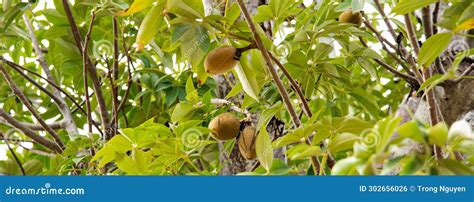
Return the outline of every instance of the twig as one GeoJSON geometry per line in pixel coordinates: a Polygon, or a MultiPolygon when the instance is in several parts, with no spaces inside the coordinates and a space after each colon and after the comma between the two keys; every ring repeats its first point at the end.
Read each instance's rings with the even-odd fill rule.
{"type": "Polygon", "coordinates": [[[11,125],[22,132],[37,143],[44,146],[49,149],[57,153],[61,153],[62,149],[54,142],[48,139],[37,134],[29,128],[16,120],[5,112],[4,110],[0,108],[0,117],[1,117],[5,120],[11,125]]]}
{"type": "MultiPolygon", "coordinates": [[[[45,78],[37,73],[30,70],[17,64],[7,60],[0,56],[0,59],[4,61],[6,63],[26,79],[36,86],[41,90],[50,96],[49,92],[42,87],[31,78],[22,72],[22,70],[34,75],[35,76],[40,78],[44,80],[53,87],[55,88],[66,96],[76,107],[76,109],[71,110],[71,114],[72,112],[73,114],[78,110],[79,110],[85,115],[87,115],[87,113],[82,107],[83,103],[80,104],[76,102],[74,98],[65,91],[51,81],[49,79],[45,78]]],[[[93,122],[94,125],[97,130],[102,134],[102,132],[100,128],[97,124],[98,123],[93,122]]],[[[49,96],[53,99],[55,99],[55,97],[49,96]]],[[[40,130],[42,129],[37,129],[40,130]]]]}
{"type": "MultiPolygon", "coordinates": [[[[363,14],[364,18],[365,18],[363,22],[366,26],[370,30],[374,33],[382,46],[383,50],[390,56],[397,61],[397,63],[401,65],[406,72],[412,75],[413,73],[405,64],[402,60],[401,60],[386,47],[385,44],[388,44],[392,49],[397,50],[397,48],[386,39],[368,22],[367,17],[365,14],[363,14]]],[[[366,43],[364,46],[366,46],[368,47],[366,43]]]]}
{"type": "MultiPolygon", "coordinates": [[[[397,36],[396,33],[382,7],[379,0],[374,0],[374,2],[376,6],[377,9],[382,16],[385,23],[388,29],[394,40],[396,40],[397,36]]],[[[409,56],[408,61],[410,64],[412,68],[412,70],[415,75],[415,76],[420,84],[420,86],[423,82],[423,80],[421,74],[417,71],[416,67],[416,63],[413,57],[409,56]]],[[[409,54],[407,50],[405,48],[403,44],[400,44],[401,48],[401,51],[405,57],[405,58],[410,55],[409,54]]]]}
{"type": "Polygon", "coordinates": [[[464,77],[470,74],[474,69],[474,64],[471,64],[464,72],[459,75],[459,78],[456,79],[452,82],[455,84],[457,84],[462,81],[463,77],[464,77]]]}
{"type": "Polygon", "coordinates": [[[12,155],[15,160],[15,161],[19,167],[21,172],[23,176],[26,175],[25,169],[24,168],[21,162],[14,151],[11,147],[8,141],[5,136],[4,136],[2,132],[0,132],[0,136],[2,136],[4,141],[7,146],[8,150],[10,151],[12,155]]]}
{"type": "MultiPolygon", "coordinates": [[[[408,82],[408,83],[414,87],[419,87],[419,85],[415,77],[403,73],[393,68],[389,65],[384,62],[384,61],[374,58],[374,62],[375,61],[384,68],[386,69],[395,75],[403,79],[408,82]]],[[[360,37],[359,38],[364,47],[368,47],[367,43],[360,37]]]]}
{"type": "Polygon", "coordinates": [[[390,34],[392,35],[393,39],[396,39],[397,37],[396,33],[383,9],[379,0],[374,0],[374,2],[376,6],[377,9],[382,16],[383,19],[388,29],[390,34]]]}
{"type": "MultiPolygon", "coordinates": [[[[251,114],[248,110],[244,109],[242,109],[234,105],[232,105],[233,103],[227,100],[223,99],[211,99],[210,103],[214,105],[223,105],[230,106],[230,110],[247,115],[247,116],[251,114]]],[[[198,102],[196,105],[198,108],[203,106],[203,104],[202,102],[198,102]]]]}
{"type": "MultiPolygon", "coordinates": [[[[271,59],[268,52],[265,47],[260,37],[253,21],[245,5],[242,0],[237,0],[237,2],[247,22],[247,23],[251,30],[256,43],[258,48],[261,52],[266,62],[268,68],[274,81],[281,96],[292,119],[295,126],[299,127],[301,124],[300,120],[292,104],[288,94],[280,79],[276,70],[273,66],[271,59]]],[[[319,167],[319,163],[317,158],[311,158],[311,162],[313,167],[316,171],[319,167]]]]}
{"type": "Polygon", "coordinates": [[[0,64],[0,70],[8,85],[23,104],[27,107],[30,112],[44,128],[53,138],[60,148],[63,149],[65,145],[64,144],[57,133],[50,127],[46,123],[36,110],[30,103],[27,98],[12,79],[11,77],[2,64],[0,64]]]}
{"type": "Polygon", "coordinates": [[[84,109],[78,104],[72,96],[57,85],[52,81],[42,76],[37,73],[30,70],[26,68],[11,61],[9,61],[0,56],[0,59],[13,68],[14,68],[14,70],[21,74],[21,70],[26,71],[31,74],[45,81],[50,85],[62,93],[80,110],[84,112],[85,113],[84,109]]]}
{"type": "MultiPolygon", "coordinates": [[[[72,114],[67,104],[62,96],[60,91],[53,87],[51,87],[54,97],[55,102],[59,110],[63,116],[63,119],[65,123],[65,128],[69,135],[78,135],[78,129],[73,119],[72,114]]],[[[48,79],[52,82],[56,84],[47,63],[44,56],[43,52],[42,52],[37,38],[34,32],[31,22],[26,13],[22,16],[24,21],[31,39],[33,47],[37,56],[37,58],[40,64],[48,79]]]]}
{"type": "Polygon", "coordinates": [[[97,74],[97,70],[95,66],[87,54],[84,55],[83,49],[82,38],[76,23],[72,14],[72,12],[68,3],[68,0],[62,0],[63,7],[71,28],[76,45],[85,59],[85,65],[90,75],[93,86],[98,104],[102,121],[106,132],[106,137],[110,131],[108,129],[109,125],[106,123],[109,123],[108,113],[103,95],[100,85],[99,79],[97,74]]]}
{"type": "Polygon", "coordinates": [[[119,55],[118,34],[118,24],[117,19],[114,15],[113,18],[113,37],[114,35],[113,44],[114,51],[113,53],[114,57],[113,58],[113,77],[111,77],[112,98],[113,102],[113,132],[112,136],[114,136],[117,134],[118,122],[118,107],[119,103],[118,98],[118,88],[115,83],[115,82],[118,78],[119,70],[119,55]]]}

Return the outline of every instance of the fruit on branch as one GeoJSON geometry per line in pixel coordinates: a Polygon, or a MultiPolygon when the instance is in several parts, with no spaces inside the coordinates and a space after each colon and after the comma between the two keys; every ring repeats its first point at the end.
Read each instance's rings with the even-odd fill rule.
{"type": "Polygon", "coordinates": [[[234,47],[228,46],[223,46],[221,47],[216,49],[210,52],[207,56],[205,60],[205,64],[204,64],[206,72],[212,75],[217,75],[222,74],[227,72],[236,66],[239,60],[241,55],[241,51],[238,49],[234,47]]]}
{"type": "Polygon", "coordinates": [[[256,128],[252,126],[248,126],[244,128],[239,137],[238,142],[239,150],[243,157],[248,160],[252,160],[256,158],[256,150],[255,146],[256,138],[256,128]]]}
{"type": "Polygon", "coordinates": [[[227,112],[220,115],[212,119],[208,127],[211,131],[211,134],[215,139],[220,140],[229,140],[235,138],[238,134],[240,130],[240,122],[236,116],[232,113],[227,112]]]}
{"type": "Polygon", "coordinates": [[[340,22],[349,23],[351,23],[357,25],[359,28],[362,24],[362,20],[363,22],[362,15],[360,12],[352,12],[352,9],[349,9],[340,14],[339,19],[340,22]]]}

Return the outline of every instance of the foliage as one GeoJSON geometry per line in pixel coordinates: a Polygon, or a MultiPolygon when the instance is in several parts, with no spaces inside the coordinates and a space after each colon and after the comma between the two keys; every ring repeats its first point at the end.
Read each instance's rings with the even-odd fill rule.
{"type": "MultiPolygon", "coordinates": [[[[417,118],[402,124],[401,118],[393,116],[408,93],[413,91],[427,92],[443,81],[455,78],[456,65],[446,75],[435,75],[416,88],[380,65],[380,61],[400,71],[405,71],[395,58],[380,48],[380,41],[376,34],[364,26],[360,28],[336,20],[342,11],[352,8],[353,12],[376,6],[371,1],[334,1],[326,0],[303,7],[298,1],[282,0],[271,0],[268,5],[261,5],[252,19],[257,23],[274,21],[270,30],[258,29],[266,49],[280,61],[291,77],[297,81],[312,113],[312,117],[306,116],[290,81],[283,74],[279,75],[288,92],[296,110],[301,113],[301,126],[295,126],[274,83],[263,55],[258,49],[243,52],[239,65],[223,77],[228,80],[231,74],[237,76],[237,81],[228,92],[224,103],[217,103],[219,83],[204,70],[204,59],[209,52],[223,45],[243,48],[252,44],[252,31],[243,18],[238,4],[225,1],[222,13],[215,7],[212,13],[206,12],[202,0],[128,0],[76,1],[71,6],[72,14],[84,40],[92,17],[96,16],[90,38],[88,53],[96,68],[107,109],[112,116],[115,98],[124,103],[117,116],[119,133],[109,140],[103,138],[104,127],[89,134],[87,117],[72,101],[77,102],[86,110],[82,52],[75,43],[66,12],[60,0],[24,3],[17,0],[1,1],[0,22],[0,51],[4,58],[40,75],[45,75],[45,71],[36,60],[36,55],[22,15],[26,15],[33,21],[35,33],[42,47],[53,78],[71,98],[64,98],[71,110],[80,134],[72,135],[63,129],[57,130],[66,145],[65,150],[59,155],[36,143],[9,141],[28,175],[66,175],[70,174],[99,175],[217,175],[224,164],[219,159],[220,151],[227,155],[234,146],[235,140],[224,143],[222,149],[209,133],[208,124],[213,117],[236,108],[243,109],[235,113],[241,120],[248,121],[248,113],[258,114],[256,148],[260,166],[241,175],[289,175],[312,174],[351,175],[407,174],[428,175],[472,175],[474,171],[473,134],[467,134],[455,139],[448,139],[448,127],[444,122],[431,127],[417,118]],[[266,128],[272,117],[284,121],[286,134],[273,140],[266,128]],[[118,75],[113,80],[114,40],[118,41],[118,75]],[[273,150],[286,147],[286,161],[273,157],[273,150]],[[436,159],[433,155],[434,144],[445,152],[446,158],[436,159]],[[413,142],[421,148],[421,152],[402,153],[413,142]],[[114,37],[113,18],[118,20],[118,37],[114,37]],[[311,157],[320,163],[317,169],[311,163],[311,157]],[[112,82],[118,89],[114,98],[112,82]],[[456,160],[456,155],[462,155],[464,160],[456,160]],[[274,38],[266,37],[269,31],[274,38]]],[[[448,45],[452,37],[464,30],[472,29],[472,4],[467,1],[453,1],[437,25],[449,30],[427,38],[417,56],[419,69],[427,69],[448,45]]],[[[2,61],[0,65],[4,66],[25,95],[48,123],[61,122],[63,115],[51,98],[2,61]]],[[[12,92],[6,82],[0,79],[0,107],[20,122],[37,123],[35,119],[12,92]]],[[[407,33],[404,24],[394,17],[418,10],[437,1],[410,1],[400,0],[383,3],[393,11],[389,18],[394,22],[396,32],[407,33]]],[[[17,175],[22,173],[10,151],[6,160],[0,162],[0,174],[17,175]]],[[[30,140],[21,130],[15,130],[0,117],[0,131],[11,140],[30,140]]],[[[98,100],[91,93],[92,116],[100,127],[101,119],[98,100]]],[[[369,22],[376,28],[382,23],[380,14],[367,12],[369,22]]],[[[48,86],[47,80],[28,73],[40,86],[48,86]]],[[[423,36],[422,26],[418,26],[416,34],[423,36]]],[[[400,43],[410,46],[406,36],[400,43]]],[[[45,131],[36,131],[43,136],[48,137],[45,131]]]]}

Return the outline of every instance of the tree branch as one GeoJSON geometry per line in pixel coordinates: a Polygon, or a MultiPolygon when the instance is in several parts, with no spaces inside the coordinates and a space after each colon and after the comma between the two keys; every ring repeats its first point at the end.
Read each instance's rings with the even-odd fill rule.
{"type": "MultiPolygon", "coordinates": [[[[92,113],[89,94],[88,88],[88,72],[91,71],[87,66],[88,62],[88,57],[87,59],[88,53],[88,47],[91,33],[92,33],[94,18],[95,20],[95,12],[92,12],[92,14],[87,34],[86,33],[85,41],[82,48],[83,64],[83,70],[84,92],[85,100],[87,111],[87,118],[89,134],[92,134],[92,113]]],[[[105,123],[102,125],[106,125],[109,123],[105,123]]],[[[106,130],[106,134],[108,134],[107,132],[107,128],[105,128],[106,130]]],[[[103,138],[107,139],[107,136],[103,138]]]]}
{"type": "MultiPolygon", "coordinates": [[[[39,124],[35,124],[23,122],[19,122],[19,123],[28,128],[35,131],[42,131],[45,129],[39,124]]],[[[63,129],[64,127],[64,122],[62,121],[58,121],[60,122],[56,122],[49,124],[48,124],[52,129],[56,130],[63,129]]],[[[13,127],[12,125],[7,122],[7,121],[0,117],[0,123],[3,124],[13,127]]]]}
{"type": "Polygon", "coordinates": [[[410,14],[405,14],[404,16],[405,24],[408,35],[409,40],[412,47],[416,55],[418,55],[419,54],[420,46],[419,46],[417,37],[414,30],[416,30],[415,29],[412,22],[410,14]]]}
{"type": "Polygon", "coordinates": [[[64,144],[57,133],[50,127],[46,123],[38,113],[36,110],[30,103],[26,97],[16,84],[12,79],[2,64],[0,64],[0,70],[7,83],[12,90],[22,103],[27,107],[30,112],[37,120],[43,127],[53,138],[60,148],[63,149],[65,145],[64,144]]]}
{"type": "MultiPolygon", "coordinates": [[[[60,91],[53,87],[51,87],[55,100],[55,102],[58,107],[59,111],[63,114],[63,119],[65,123],[65,128],[68,132],[68,134],[73,135],[77,135],[78,131],[77,127],[73,119],[72,114],[68,106],[65,101],[61,95],[60,91]]],[[[41,50],[38,40],[36,36],[32,25],[26,13],[22,16],[24,21],[31,39],[33,47],[37,56],[37,58],[43,70],[47,76],[48,80],[55,82],[47,63],[41,50]]]]}
{"type": "Polygon", "coordinates": [[[1,117],[5,120],[11,125],[22,132],[37,143],[44,146],[49,149],[57,153],[61,153],[62,151],[61,147],[59,147],[56,143],[37,134],[29,128],[14,119],[14,118],[7,114],[4,110],[0,108],[0,117],[1,117]]]}
{"type": "Polygon", "coordinates": [[[109,116],[106,106],[102,91],[100,87],[99,81],[96,68],[89,57],[88,54],[84,54],[83,49],[82,38],[76,23],[73,16],[69,5],[68,0],[62,0],[63,7],[71,28],[76,45],[85,59],[85,64],[84,64],[88,71],[90,75],[92,83],[95,93],[98,104],[103,125],[105,129],[106,134],[104,135],[108,136],[111,131],[109,129],[109,120],[108,116],[109,116]]]}
{"type": "Polygon", "coordinates": [[[118,39],[119,35],[118,28],[118,24],[116,16],[113,16],[112,21],[113,19],[113,69],[112,74],[113,72],[113,77],[111,77],[112,98],[113,102],[113,127],[112,125],[113,132],[112,136],[114,136],[117,134],[118,122],[118,107],[119,103],[118,98],[118,87],[117,87],[115,82],[118,78],[119,70],[119,48],[118,39]]]}
{"type": "MultiPolygon", "coordinates": [[[[439,116],[442,116],[442,114],[438,114],[437,108],[440,108],[437,104],[436,97],[436,95],[433,90],[429,90],[426,93],[429,111],[430,118],[430,122],[431,126],[433,126],[439,123],[439,116]]],[[[432,18],[430,10],[430,6],[422,8],[422,20],[426,39],[427,39],[433,35],[433,31],[432,18]]],[[[441,149],[435,145],[433,145],[434,150],[434,154],[437,160],[438,159],[442,159],[443,157],[441,149]]],[[[424,79],[427,80],[432,76],[432,68],[430,67],[425,67],[426,69],[423,73],[424,79]]]]}
{"type": "Polygon", "coordinates": [[[308,117],[312,117],[313,115],[309,106],[308,102],[302,92],[301,89],[298,84],[286,69],[284,66],[273,54],[269,53],[269,55],[275,64],[279,67],[290,82],[290,83],[300,100],[301,101],[303,110],[308,117]]]}
{"type": "MultiPolygon", "coordinates": [[[[300,120],[292,104],[288,94],[280,79],[276,70],[273,66],[271,59],[268,52],[265,47],[258,33],[254,23],[245,5],[242,0],[237,0],[237,2],[247,22],[247,23],[251,30],[257,46],[261,52],[266,62],[268,68],[274,81],[281,96],[292,119],[295,126],[299,127],[301,124],[300,120]]],[[[318,173],[319,165],[319,161],[315,158],[311,158],[311,161],[316,174],[318,173]]],[[[310,140],[305,141],[308,143],[310,140]]]]}

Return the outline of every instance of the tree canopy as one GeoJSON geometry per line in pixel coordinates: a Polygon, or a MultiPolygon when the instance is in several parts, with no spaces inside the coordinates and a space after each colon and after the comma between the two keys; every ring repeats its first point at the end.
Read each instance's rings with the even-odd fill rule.
{"type": "Polygon", "coordinates": [[[341,0],[295,1],[285,0],[253,1],[233,0],[88,0],[74,1],[62,0],[38,1],[2,0],[0,12],[0,151],[0,175],[217,175],[221,174],[260,175],[461,175],[474,173],[474,135],[467,115],[474,112],[472,84],[472,30],[474,26],[474,3],[468,0],[370,1],[341,0]]]}

